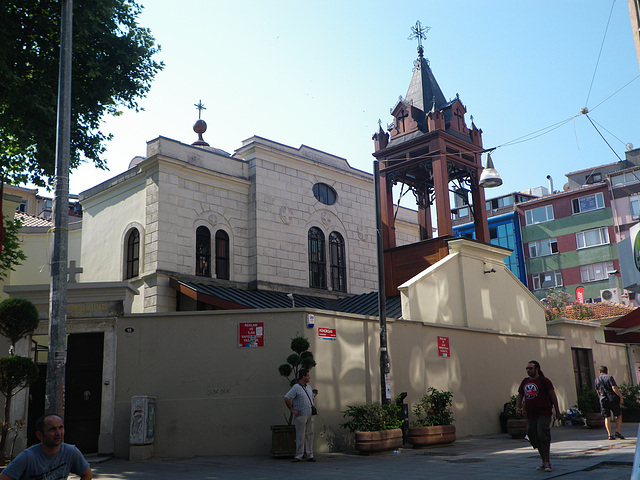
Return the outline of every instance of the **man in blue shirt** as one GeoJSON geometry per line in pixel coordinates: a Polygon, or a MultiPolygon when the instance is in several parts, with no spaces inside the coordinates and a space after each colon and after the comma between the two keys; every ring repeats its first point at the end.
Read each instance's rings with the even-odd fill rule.
{"type": "Polygon", "coordinates": [[[70,472],[79,475],[81,480],[91,480],[93,476],[89,465],[80,452],[75,446],[63,443],[64,429],[62,419],[53,413],[40,417],[36,423],[36,435],[41,443],[24,450],[0,475],[0,480],[52,480],[67,479],[70,472]]]}

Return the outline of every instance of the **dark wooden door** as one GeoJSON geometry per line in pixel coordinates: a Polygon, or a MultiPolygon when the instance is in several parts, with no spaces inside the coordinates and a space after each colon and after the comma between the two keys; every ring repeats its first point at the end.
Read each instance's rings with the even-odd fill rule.
{"type": "Polygon", "coordinates": [[[83,453],[97,453],[100,428],[102,385],[103,351],[104,333],[92,333],[72,334],[68,336],[65,390],[65,442],[76,445],[83,453]]]}
{"type": "Polygon", "coordinates": [[[593,383],[591,365],[591,350],[589,349],[572,348],[573,364],[576,388],[577,394],[580,394],[582,384],[586,384],[589,389],[593,389],[593,383]]]}

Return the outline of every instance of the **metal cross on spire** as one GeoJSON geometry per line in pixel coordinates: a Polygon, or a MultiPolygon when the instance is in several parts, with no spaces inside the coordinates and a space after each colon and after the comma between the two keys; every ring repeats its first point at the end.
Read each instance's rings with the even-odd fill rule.
{"type": "Polygon", "coordinates": [[[418,39],[418,52],[421,56],[423,52],[422,40],[426,38],[426,34],[429,32],[430,28],[429,26],[422,26],[420,21],[418,20],[415,25],[416,26],[411,27],[411,34],[408,38],[408,40],[418,39]]]}
{"type": "Polygon", "coordinates": [[[201,114],[202,110],[206,109],[206,108],[202,103],[200,99],[199,101],[196,105],[195,103],[194,105],[199,112],[199,119],[201,119],[201,114]]]}

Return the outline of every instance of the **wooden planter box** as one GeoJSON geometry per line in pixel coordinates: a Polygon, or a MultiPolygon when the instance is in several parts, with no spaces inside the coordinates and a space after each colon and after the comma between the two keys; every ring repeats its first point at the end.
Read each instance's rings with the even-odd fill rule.
{"type": "Polygon", "coordinates": [[[271,425],[272,437],[272,444],[271,453],[274,458],[294,458],[296,451],[296,447],[295,440],[296,436],[295,425],[271,425]]]}
{"type": "Polygon", "coordinates": [[[510,434],[513,439],[522,439],[526,436],[527,432],[527,419],[509,419],[507,422],[507,433],[510,434]]]}
{"type": "Polygon", "coordinates": [[[603,428],[605,423],[601,413],[585,413],[584,416],[586,421],[586,425],[590,428],[603,428]]]}
{"type": "Polygon", "coordinates": [[[414,427],[409,427],[409,442],[416,448],[434,445],[447,444],[454,442],[456,440],[455,425],[442,425],[440,426],[414,427]]]}
{"type": "Polygon", "coordinates": [[[402,430],[398,428],[389,430],[368,432],[355,431],[355,448],[361,453],[366,454],[382,452],[395,449],[401,447],[403,442],[402,430]]]}

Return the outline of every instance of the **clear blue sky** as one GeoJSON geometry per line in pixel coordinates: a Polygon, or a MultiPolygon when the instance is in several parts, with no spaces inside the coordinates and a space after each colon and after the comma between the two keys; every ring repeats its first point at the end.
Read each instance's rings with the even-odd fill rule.
{"type": "MultiPolygon", "coordinates": [[[[406,93],[416,55],[416,41],[407,39],[416,20],[431,28],[424,43],[425,55],[445,96],[450,100],[458,93],[477,126],[483,130],[484,148],[499,146],[580,114],[580,108],[587,106],[594,121],[619,156],[624,158],[626,142],[640,148],[640,78],[626,0],[542,0],[538,2],[427,0],[389,2],[374,0],[284,1],[146,0],[139,22],[150,29],[163,50],[157,57],[166,63],[165,70],[158,75],[140,113],[130,111],[104,122],[104,130],[113,134],[106,156],[111,172],[102,172],[87,164],[71,176],[70,191],[75,194],[126,170],[131,158],[146,154],[146,142],[161,135],[190,144],[197,138],[192,127],[199,114],[193,105],[201,99],[206,108],[201,117],[209,124],[204,140],[231,153],[254,134],[295,147],[303,144],[347,159],[351,166],[372,173],[373,135],[381,118],[384,126],[391,122],[390,109],[406,93]],[[611,20],[604,39],[610,12],[611,20]]],[[[561,189],[567,172],[619,161],[583,114],[559,128],[525,142],[499,148],[491,155],[505,185],[486,192],[489,197],[547,184],[546,175],[553,175],[556,189],[561,189]]]]}

